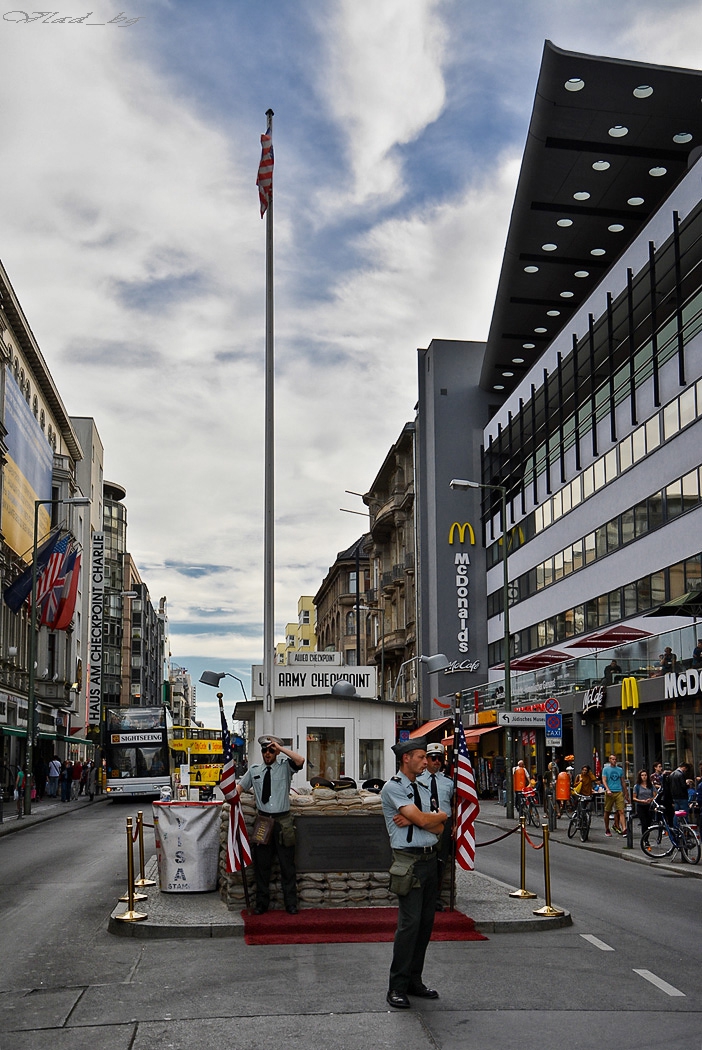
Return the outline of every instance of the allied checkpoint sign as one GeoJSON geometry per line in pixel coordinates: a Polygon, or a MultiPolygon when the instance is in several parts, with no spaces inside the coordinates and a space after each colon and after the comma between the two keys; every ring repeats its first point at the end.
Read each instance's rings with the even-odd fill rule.
{"type": "MultiPolygon", "coordinates": [[[[301,696],[322,696],[330,694],[333,686],[338,681],[347,681],[354,686],[359,697],[375,699],[377,695],[377,668],[373,666],[298,666],[274,665],[272,686],[274,698],[287,698],[301,696]]],[[[262,665],[253,665],[251,679],[253,697],[263,697],[264,673],[262,665]]]]}

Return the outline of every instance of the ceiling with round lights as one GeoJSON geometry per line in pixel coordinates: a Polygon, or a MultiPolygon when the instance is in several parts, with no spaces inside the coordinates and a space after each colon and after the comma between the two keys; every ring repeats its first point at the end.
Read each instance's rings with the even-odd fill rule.
{"type": "Polygon", "coordinates": [[[482,389],[510,393],[584,301],[687,170],[690,153],[702,145],[702,72],[591,56],[563,50],[546,41],[509,230],[481,378],[482,389]],[[515,351],[527,350],[524,360],[514,358],[515,351]]]}

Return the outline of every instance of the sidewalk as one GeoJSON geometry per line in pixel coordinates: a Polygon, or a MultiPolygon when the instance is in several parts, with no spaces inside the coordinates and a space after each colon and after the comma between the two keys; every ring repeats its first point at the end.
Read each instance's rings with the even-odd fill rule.
{"type": "Polygon", "coordinates": [[[109,800],[107,795],[96,795],[92,804],[88,796],[80,796],[74,801],[62,803],[60,798],[52,798],[46,797],[42,800],[34,800],[31,804],[31,813],[18,819],[16,811],[16,802],[12,800],[4,802],[2,809],[3,819],[0,823],[0,837],[16,832],[62,815],[64,813],[109,800]]]}
{"type": "MultiPolygon", "coordinates": [[[[652,860],[644,855],[640,847],[640,826],[638,820],[634,821],[633,848],[627,848],[626,836],[612,835],[611,839],[605,837],[603,818],[601,814],[593,815],[590,833],[586,843],[582,843],[578,834],[572,839],[568,839],[567,832],[570,816],[563,817],[558,822],[557,830],[550,833],[550,844],[558,847],[564,845],[585,851],[610,856],[614,858],[644,865],[672,869],[694,878],[702,878],[702,862],[698,865],[681,863],[677,852],[670,859],[652,860]]],[[[483,800],[480,804],[480,815],[476,824],[507,830],[513,828],[519,819],[507,820],[505,807],[495,800],[483,800]]],[[[533,838],[541,839],[542,833],[539,829],[527,826],[527,833],[533,838]]],[[[478,832],[478,842],[489,837],[484,829],[478,832]]]]}

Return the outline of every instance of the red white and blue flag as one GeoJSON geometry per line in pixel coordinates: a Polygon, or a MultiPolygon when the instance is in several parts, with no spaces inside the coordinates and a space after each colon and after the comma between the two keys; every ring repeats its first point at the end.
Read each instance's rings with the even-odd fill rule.
{"type": "Polygon", "coordinates": [[[227,872],[239,871],[252,864],[252,854],[242,808],[236,787],[235,764],[231,737],[221,701],[220,702],[220,712],[222,728],[223,768],[219,786],[226,801],[230,803],[230,817],[227,836],[226,867],[227,872]]]}
{"type": "Polygon", "coordinates": [[[81,555],[75,547],[68,554],[66,564],[64,582],[55,618],[48,626],[54,631],[66,631],[72,623],[75,610],[79,579],[80,575],[81,555]]]}
{"type": "Polygon", "coordinates": [[[264,216],[272,200],[273,188],[273,176],[274,158],[272,136],[270,130],[261,135],[262,152],[256,181],[259,191],[260,209],[261,217],[264,216]]]}
{"type": "Polygon", "coordinates": [[[474,823],[479,811],[479,804],[474,775],[467,747],[463,724],[459,721],[457,725],[457,776],[456,787],[457,799],[456,814],[455,855],[458,866],[469,871],[475,868],[475,834],[474,823]]]}
{"type": "Polygon", "coordinates": [[[50,557],[46,567],[39,578],[37,585],[37,609],[40,613],[40,622],[47,626],[55,619],[65,583],[68,560],[71,550],[71,538],[69,534],[65,534],[56,545],[50,557]]]}

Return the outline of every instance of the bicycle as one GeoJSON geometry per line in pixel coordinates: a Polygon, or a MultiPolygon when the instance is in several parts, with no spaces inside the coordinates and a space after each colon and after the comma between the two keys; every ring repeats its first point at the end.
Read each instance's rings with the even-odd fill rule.
{"type": "Polygon", "coordinates": [[[672,855],[677,849],[684,861],[695,864],[699,863],[702,852],[702,847],[696,833],[687,821],[687,814],[684,810],[676,811],[676,825],[669,825],[663,809],[655,799],[652,804],[657,817],[657,823],[651,824],[641,837],[641,848],[645,855],[657,859],[662,859],[672,855]]]}
{"type": "Polygon", "coordinates": [[[515,800],[519,817],[524,816],[527,818],[527,822],[535,827],[541,827],[541,820],[536,801],[536,791],[532,788],[516,793],[515,800]]]}
{"type": "Polygon", "coordinates": [[[571,817],[567,831],[568,837],[572,839],[579,830],[581,842],[586,842],[588,838],[591,824],[590,796],[579,795],[575,811],[571,817]]]}

